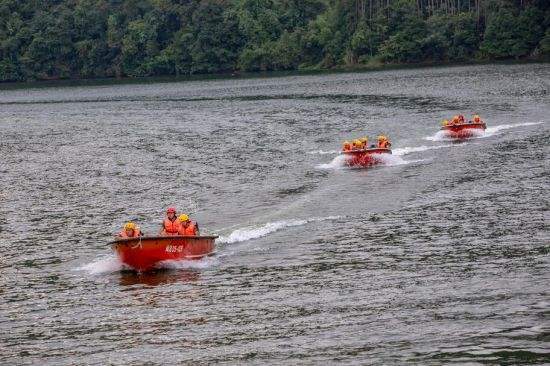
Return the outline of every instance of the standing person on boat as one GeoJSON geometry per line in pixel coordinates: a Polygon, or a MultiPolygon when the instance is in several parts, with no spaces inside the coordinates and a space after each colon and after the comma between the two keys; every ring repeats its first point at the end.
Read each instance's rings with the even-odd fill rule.
{"type": "Polygon", "coordinates": [[[176,216],[176,212],[175,208],[171,207],[167,209],[166,214],[167,217],[164,220],[161,226],[162,226],[159,232],[159,235],[177,235],[180,227],[180,223],[176,216]]]}
{"type": "Polygon", "coordinates": [[[129,238],[138,237],[143,235],[141,232],[139,227],[137,226],[132,222],[127,222],[124,226],[122,230],[117,234],[117,237],[124,238],[129,238]]]}
{"type": "Polygon", "coordinates": [[[179,231],[178,233],[179,235],[190,236],[197,236],[199,235],[199,231],[198,224],[195,222],[190,220],[189,216],[185,214],[181,214],[178,219],[180,223],[179,231]]]}

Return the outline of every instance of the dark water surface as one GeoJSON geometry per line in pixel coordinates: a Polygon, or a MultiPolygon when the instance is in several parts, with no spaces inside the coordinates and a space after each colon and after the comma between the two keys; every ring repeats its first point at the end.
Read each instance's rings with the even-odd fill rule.
{"type": "Polygon", "coordinates": [[[446,364],[451,362],[475,364],[541,364],[550,362],[549,287],[549,218],[550,64],[459,67],[260,79],[203,81],[134,85],[68,87],[0,91],[0,364],[56,365],[227,364],[446,364]],[[124,273],[107,244],[125,221],[135,219],[146,233],[154,233],[168,205],[190,213],[207,232],[221,235],[215,257],[197,262],[181,262],[155,274],[124,273]],[[393,139],[394,156],[383,166],[368,170],[343,170],[336,152],[344,139],[385,132],[393,139]],[[479,112],[490,126],[484,136],[458,145],[437,136],[440,119],[458,113],[479,112]]]}

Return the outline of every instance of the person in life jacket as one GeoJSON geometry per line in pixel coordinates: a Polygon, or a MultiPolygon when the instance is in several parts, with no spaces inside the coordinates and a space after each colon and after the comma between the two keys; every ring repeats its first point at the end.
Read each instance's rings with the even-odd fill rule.
{"type": "Polygon", "coordinates": [[[178,233],[179,235],[190,236],[195,236],[199,235],[199,231],[198,224],[195,222],[191,221],[187,214],[182,214],[178,217],[178,221],[180,222],[180,227],[178,233]]]}
{"type": "Polygon", "coordinates": [[[476,115],[473,116],[473,123],[483,123],[483,122],[480,117],[480,116],[476,114],[476,115]]]}
{"type": "Polygon", "coordinates": [[[143,235],[141,232],[139,227],[137,226],[132,222],[127,222],[124,226],[122,230],[117,234],[117,237],[124,238],[129,238],[138,237],[143,235]]]}
{"type": "Polygon", "coordinates": [[[368,147],[368,137],[366,136],[364,137],[359,139],[359,140],[361,143],[361,148],[363,149],[367,149],[368,147]]]}
{"type": "Polygon", "coordinates": [[[180,227],[180,223],[176,215],[176,211],[174,207],[169,207],[166,212],[167,217],[164,220],[162,224],[161,230],[159,231],[159,235],[177,235],[180,227]]]}
{"type": "Polygon", "coordinates": [[[351,149],[351,143],[349,141],[345,141],[343,144],[343,151],[350,151],[351,149]]]}
{"type": "Polygon", "coordinates": [[[382,135],[381,135],[379,136],[378,137],[378,148],[387,149],[391,148],[391,144],[386,136],[382,135]]]}
{"type": "Polygon", "coordinates": [[[463,115],[459,115],[458,118],[459,123],[461,124],[465,123],[465,119],[463,115]]]}
{"type": "Polygon", "coordinates": [[[358,150],[362,149],[362,142],[358,139],[357,139],[353,141],[353,148],[354,150],[358,150]]]}
{"type": "Polygon", "coordinates": [[[445,119],[445,120],[442,121],[442,126],[446,126],[449,125],[449,121],[445,119]]]}
{"type": "Polygon", "coordinates": [[[451,121],[451,125],[454,125],[459,123],[459,118],[458,116],[454,116],[451,121]]]}

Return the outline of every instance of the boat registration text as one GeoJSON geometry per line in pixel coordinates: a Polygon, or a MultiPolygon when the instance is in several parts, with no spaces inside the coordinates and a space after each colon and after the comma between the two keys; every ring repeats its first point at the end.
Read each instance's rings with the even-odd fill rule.
{"type": "Polygon", "coordinates": [[[179,253],[183,251],[184,249],[184,245],[167,245],[165,251],[171,253],[179,253]]]}

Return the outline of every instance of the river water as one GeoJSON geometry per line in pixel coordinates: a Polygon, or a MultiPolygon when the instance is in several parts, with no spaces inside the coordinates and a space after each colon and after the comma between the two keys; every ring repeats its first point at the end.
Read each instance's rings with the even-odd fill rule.
{"type": "Polygon", "coordinates": [[[549,315],[549,218],[550,64],[497,65],[264,78],[0,90],[0,364],[42,365],[289,364],[517,364],[550,362],[549,315]],[[173,263],[155,274],[125,272],[107,244],[125,221],[135,220],[147,234],[155,234],[167,206],[175,206],[199,222],[203,232],[220,235],[215,256],[196,262],[173,263]],[[336,153],[344,139],[384,133],[392,139],[394,155],[383,166],[366,169],[345,169],[336,153]],[[437,133],[441,119],[457,114],[480,113],[489,126],[484,136],[462,143],[445,142],[437,133]]]}

